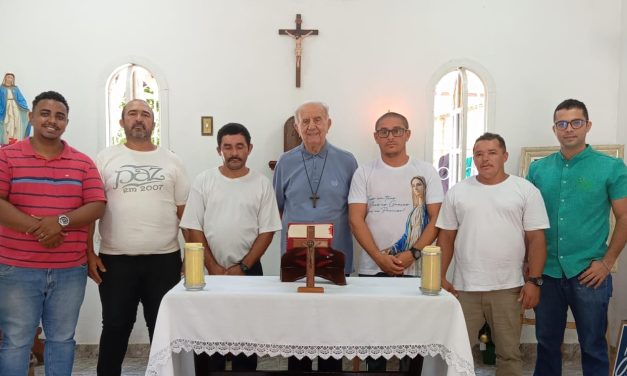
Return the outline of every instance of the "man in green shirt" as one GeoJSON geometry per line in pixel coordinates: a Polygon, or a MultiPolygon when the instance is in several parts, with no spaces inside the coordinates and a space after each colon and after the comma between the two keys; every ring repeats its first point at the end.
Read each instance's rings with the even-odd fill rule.
{"type": "Polygon", "coordinates": [[[560,144],[560,151],[535,162],[530,167],[528,178],[541,191],[550,220],[550,228],[546,230],[547,258],[543,275],[540,303],[535,309],[536,318],[537,358],[534,375],[561,375],[562,364],[560,347],[563,341],[567,311],[569,306],[575,319],[581,351],[583,375],[608,375],[609,363],[605,337],[608,305],[612,292],[612,279],[610,271],[627,241],[627,169],[623,161],[596,151],[586,144],[586,136],[592,126],[585,103],[569,98],[555,108],[553,130],[560,144]],[[608,246],[606,242],[609,231],[609,214],[611,208],[616,218],[616,226],[608,246]]]}

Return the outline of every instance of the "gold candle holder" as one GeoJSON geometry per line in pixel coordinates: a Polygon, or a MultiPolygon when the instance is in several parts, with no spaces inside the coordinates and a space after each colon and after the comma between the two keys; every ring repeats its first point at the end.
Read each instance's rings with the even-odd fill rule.
{"type": "Polygon", "coordinates": [[[421,253],[421,284],[420,289],[424,295],[438,295],[441,289],[441,251],[439,246],[426,246],[421,253]]]}
{"type": "Polygon", "coordinates": [[[202,243],[185,243],[184,261],[185,271],[184,276],[185,280],[184,285],[187,290],[201,290],[205,287],[204,272],[204,248],[202,243]]]}

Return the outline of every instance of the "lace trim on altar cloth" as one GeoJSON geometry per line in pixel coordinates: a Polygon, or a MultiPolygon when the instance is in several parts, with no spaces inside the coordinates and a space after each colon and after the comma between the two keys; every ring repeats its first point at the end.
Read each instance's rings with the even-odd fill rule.
{"type": "Polygon", "coordinates": [[[170,342],[170,346],[159,351],[151,357],[147,369],[146,375],[158,375],[158,368],[167,363],[173,352],[178,353],[182,351],[200,353],[205,352],[209,354],[218,353],[223,355],[230,353],[236,354],[243,353],[247,355],[256,354],[260,356],[280,356],[285,357],[294,356],[300,359],[305,357],[310,358],[320,357],[326,359],[330,357],[338,359],[343,357],[352,358],[357,357],[363,360],[369,356],[376,358],[382,356],[387,359],[394,357],[400,358],[405,356],[414,357],[418,355],[433,357],[439,355],[444,359],[449,367],[454,367],[457,372],[467,375],[474,375],[474,365],[456,354],[441,344],[415,345],[367,346],[318,346],[284,345],[265,344],[234,342],[206,342],[181,339],[177,339],[170,342]]]}

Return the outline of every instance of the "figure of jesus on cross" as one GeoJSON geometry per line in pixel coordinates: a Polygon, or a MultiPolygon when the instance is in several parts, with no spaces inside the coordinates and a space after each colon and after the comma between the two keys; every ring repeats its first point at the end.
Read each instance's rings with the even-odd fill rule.
{"type": "Polygon", "coordinates": [[[297,14],[295,22],[296,24],[296,29],[280,29],[279,32],[280,35],[287,35],[294,39],[296,44],[295,50],[296,62],[296,88],[300,87],[301,79],[301,74],[300,76],[301,68],[302,46],[303,39],[309,36],[314,35],[318,35],[318,30],[313,29],[309,30],[301,29],[302,21],[301,14],[297,14]]]}

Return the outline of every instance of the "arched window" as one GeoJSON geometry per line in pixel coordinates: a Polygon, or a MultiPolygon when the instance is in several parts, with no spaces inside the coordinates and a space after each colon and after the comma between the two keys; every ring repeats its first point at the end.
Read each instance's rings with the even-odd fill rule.
{"type": "Polygon", "coordinates": [[[460,67],[445,74],[438,82],[435,87],[434,106],[433,162],[440,175],[445,192],[458,182],[477,173],[472,160],[472,150],[475,140],[486,131],[486,88],[481,78],[475,73],[463,67],[460,67]]]}
{"type": "Polygon", "coordinates": [[[124,143],[126,138],[124,132],[119,123],[122,109],[127,102],[134,99],[141,99],[145,100],[154,112],[155,126],[152,136],[152,141],[157,145],[161,145],[161,123],[160,119],[161,109],[159,97],[159,88],[156,80],[151,72],[142,66],[134,64],[125,64],[114,71],[107,83],[107,123],[106,146],[114,145],[124,143]]]}

